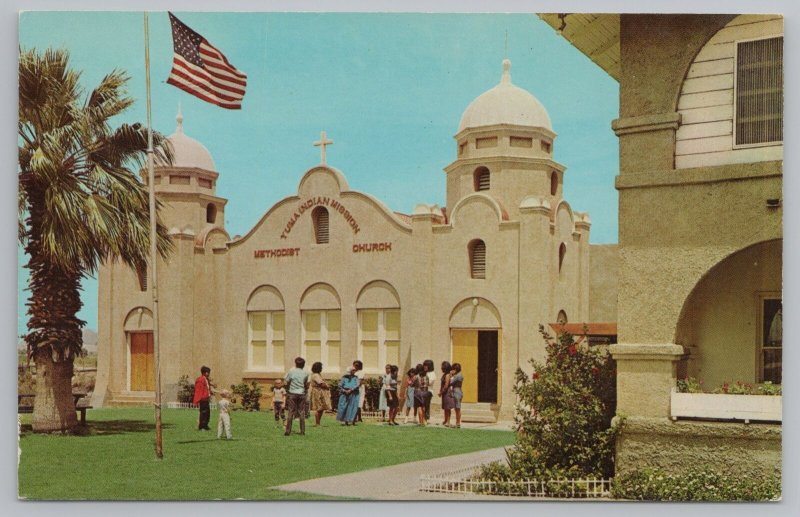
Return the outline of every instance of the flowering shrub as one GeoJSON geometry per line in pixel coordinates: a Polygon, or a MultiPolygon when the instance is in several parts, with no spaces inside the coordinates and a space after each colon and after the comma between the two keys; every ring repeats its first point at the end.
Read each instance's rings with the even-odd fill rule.
{"type": "Polygon", "coordinates": [[[670,474],[656,469],[631,472],[616,477],[612,484],[611,493],[614,498],[657,501],[761,501],[778,500],[781,496],[781,482],[780,473],[776,472],[771,475],[762,477],[741,475],[736,476],[708,469],[694,469],[678,474],[670,474]]]}
{"type": "Polygon", "coordinates": [[[688,377],[690,378],[680,379],[677,382],[677,388],[679,393],[702,393],[702,381],[698,381],[696,378],[688,377]]]}
{"type": "MultiPolygon", "coordinates": [[[[782,388],[780,384],[774,384],[768,381],[758,385],[737,381],[734,383],[726,382],[721,386],[713,390],[712,393],[723,394],[767,395],[782,395],[782,388]]],[[[690,377],[677,380],[677,390],[681,393],[703,393],[702,382],[690,377]]]]}
{"type": "Polygon", "coordinates": [[[190,379],[188,375],[182,375],[178,381],[178,391],[177,396],[178,402],[187,403],[191,404],[193,402],[194,392],[194,382],[190,379]]]}
{"type": "Polygon", "coordinates": [[[507,450],[507,465],[497,464],[484,467],[478,477],[496,481],[574,479],[589,477],[608,477],[613,475],[613,451],[618,426],[611,425],[615,410],[616,392],[615,363],[607,352],[576,343],[572,335],[564,333],[553,339],[540,325],[540,331],[546,343],[547,358],[544,364],[531,360],[532,374],[528,375],[521,369],[517,370],[514,391],[518,398],[515,417],[516,443],[507,450]]]}

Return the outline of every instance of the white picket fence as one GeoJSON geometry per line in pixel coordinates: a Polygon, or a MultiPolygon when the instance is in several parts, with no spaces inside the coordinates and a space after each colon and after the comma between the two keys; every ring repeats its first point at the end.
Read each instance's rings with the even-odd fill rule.
{"type": "MultiPolygon", "coordinates": [[[[189,403],[179,402],[167,402],[166,407],[169,409],[198,409],[198,405],[193,404],[189,403]]],[[[217,405],[216,402],[210,402],[210,409],[217,409],[217,405]]]]}
{"type": "Polygon", "coordinates": [[[420,476],[421,491],[444,493],[499,495],[526,497],[559,498],[604,498],[610,496],[611,479],[576,479],[529,480],[500,482],[483,480],[474,477],[477,471],[476,467],[472,466],[442,473],[420,476]]]}

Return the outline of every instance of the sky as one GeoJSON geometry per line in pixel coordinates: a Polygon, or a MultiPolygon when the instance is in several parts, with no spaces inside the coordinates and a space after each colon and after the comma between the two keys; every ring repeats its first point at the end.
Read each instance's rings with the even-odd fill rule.
{"type": "MultiPolygon", "coordinates": [[[[512,83],[532,93],[546,107],[557,135],[553,157],[566,167],[564,196],[575,210],[589,212],[592,222],[590,242],[597,244],[617,243],[617,194],[613,181],[618,169],[618,143],[610,124],[618,115],[618,84],[534,14],[278,13],[221,13],[175,12],[178,17],[224,53],[232,64],[248,74],[248,86],[241,110],[226,110],[206,103],[166,83],[172,60],[172,42],[167,12],[152,12],[149,16],[153,127],[164,134],[172,134],[179,102],[184,116],[184,132],[207,146],[218,170],[217,195],[227,199],[225,226],[230,235],[246,234],[272,205],[295,192],[304,172],[320,162],[319,149],[312,145],[324,130],[335,143],[327,148],[327,163],[344,173],[351,189],[374,195],[393,210],[410,214],[417,203],[445,205],[445,175],[442,169],[456,158],[455,134],[462,113],[474,98],[499,83],[504,55],[512,61],[512,83]]],[[[137,102],[113,123],[146,121],[143,13],[77,12],[24,12],[19,18],[19,38],[22,48],[66,48],[87,92],[114,68],[129,73],[128,92],[137,102]]],[[[18,249],[18,335],[25,333],[28,277],[24,252],[18,249]]],[[[83,308],[79,315],[90,329],[97,329],[97,281],[90,277],[83,282],[83,308]]]]}

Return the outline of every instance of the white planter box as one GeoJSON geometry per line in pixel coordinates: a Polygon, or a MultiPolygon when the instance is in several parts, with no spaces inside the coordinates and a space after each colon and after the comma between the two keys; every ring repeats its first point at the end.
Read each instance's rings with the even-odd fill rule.
{"type": "Polygon", "coordinates": [[[752,421],[782,421],[782,396],[776,395],[740,395],[696,393],[680,393],[673,391],[671,395],[671,417],[675,419],[683,417],[688,418],[697,418],[752,421]]]}

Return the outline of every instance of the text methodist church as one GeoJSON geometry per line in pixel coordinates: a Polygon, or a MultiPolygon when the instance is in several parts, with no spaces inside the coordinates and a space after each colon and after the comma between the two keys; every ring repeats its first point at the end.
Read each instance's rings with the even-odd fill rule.
{"type": "MultiPolygon", "coordinates": [[[[177,382],[182,375],[195,376],[203,363],[212,367],[212,377],[220,387],[255,379],[267,386],[293,365],[293,357],[303,356],[308,364],[321,360],[325,377],[337,377],[355,359],[362,359],[367,374],[382,374],[385,363],[397,364],[402,372],[424,360],[460,362],[463,366],[465,417],[471,404],[476,414],[507,418],[512,415],[514,373],[519,365],[529,371],[528,359],[545,357],[538,325],[568,321],[575,324],[616,322],[616,246],[589,245],[589,215],[573,210],[563,196],[565,167],[553,160],[555,134],[546,110],[533,95],[511,83],[510,62],[505,60],[500,83],[476,98],[463,113],[456,135],[456,159],[446,167],[446,208],[418,204],[411,215],[393,212],[373,196],[350,190],[343,173],[325,164],[325,146],[332,143],[321,135],[322,162],[300,176],[297,192],[272,206],[246,235],[231,239],[223,224],[227,200],[215,194],[219,174],[206,147],[184,133],[180,114],[176,132],[168,138],[174,149],[174,165],[155,168],[155,192],[164,205],[160,215],[176,246],[168,261],[159,263],[159,334],[162,376],[166,400],[176,400],[177,382]]],[[[144,270],[137,273],[119,263],[104,264],[99,271],[99,326],[98,375],[93,405],[113,405],[154,400],[154,388],[151,298],[144,270]]]]}

